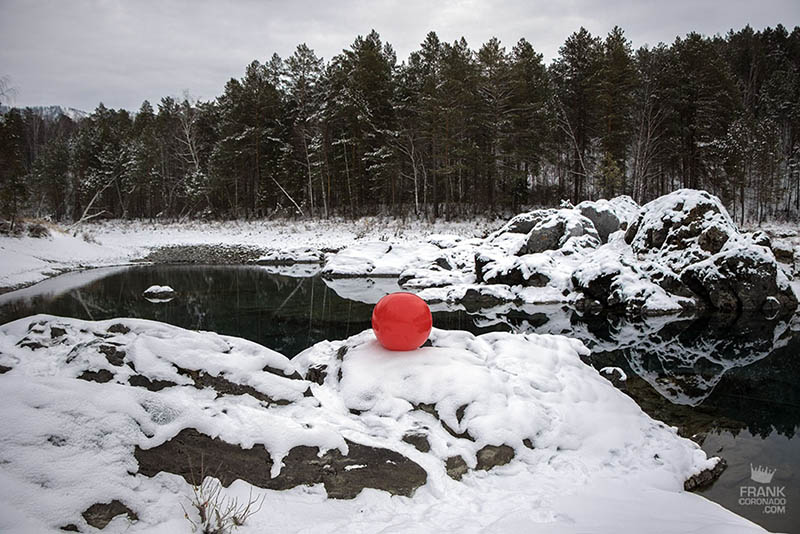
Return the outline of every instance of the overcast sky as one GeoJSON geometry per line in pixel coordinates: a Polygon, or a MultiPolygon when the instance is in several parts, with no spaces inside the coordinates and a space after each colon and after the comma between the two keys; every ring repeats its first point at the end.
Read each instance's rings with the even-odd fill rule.
{"type": "Polygon", "coordinates": [[[276,52],[285,58],[303,41],[327,60],[351,44],[356,35],[368,33],[374,27],[394,47],[401,62],[423,40],[427,32],[434,29],[443,41],[453,41],[463,35],[474,49],[494,35],[508,48],[523,36],[550,62],[567,36],[582,25],[595,35],[604,35],[616,24],[622,27],[635,46],[668,42],[692,30],[711,35],[749,24],[757,29],[782,23],[789,29],[800,23],[800,0],[666,0],[633,2],[621,0],[591,1],[586,0],[434,1],[407,0],[394,2],[376,0],[308,1],[228,1],[176,0],[172,1],[0,0],[0,76],[8,76],[17,94],[12,104],[19,106],[56,104],[91,111],[102,101],[106,106],[137,109],[145,98],[156,104],[163,95],[180,95],[186,90],[201,100],[218,96],[228,78],[242,76],[245,65],[254,59],[264,60],[276,52]]]}

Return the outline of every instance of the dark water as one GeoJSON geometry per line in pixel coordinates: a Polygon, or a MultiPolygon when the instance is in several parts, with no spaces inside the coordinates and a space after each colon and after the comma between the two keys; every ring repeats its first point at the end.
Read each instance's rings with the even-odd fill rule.
{"type": "MultiPolygon", "coordinates": [[[[800,532],[800,362],[800,332],[793,332],[787,323],[756,318],[707,317],[694,320],[669,318],[636,323],[605,315],[586,319],[562,307],[508,307],[489,310],[434,310],[434,324],[437,328],[466,330],[478,333],[494,330],[565,334],[581,339],[593,350],[586,362],[596,367],[620,367],[629,378],[618,386],[636,400],[645,412],[678,428],[681,434],[699,442],[708,453],[725,457],[730,467],[703,495],[773,531],[800,532]],[[739,500],[762,487],[781,488],[786,501],[771,508],[739,500]],[[769,485],[751,480],[750,464],[776,470],[769,485]]],[[[151,266],[99,270],[59,277],[22,291],[0,296],[0,324],[39,312],[95,320],[117,317],[135,317],[151,319],[192,329],[209,330],[250,339],[291,357],[322,339],[343,339],[369,327],[373,304],[385,293],[399,289],[393,280],[351,280],[328,282],[316,276],[296,277],[272,273],[260,267],[202,266],[151,266]],[[144,289],[152,285],[171,285],[179,295],[171,302],[154,304],[141,297],[144,289]]]]}

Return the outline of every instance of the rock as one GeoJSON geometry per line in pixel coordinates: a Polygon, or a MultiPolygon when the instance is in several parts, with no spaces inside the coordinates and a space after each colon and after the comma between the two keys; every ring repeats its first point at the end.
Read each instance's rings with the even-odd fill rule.
{"type": "Polygon", "coordinates": [[[98,503],[91,506],[81,514],[89,525],[98,529],[104,529],[115,517],[123,514],[127,514],[129,521],[134,521],[138,520],[137,514],[118,500],[114,499],[109,503],[98,503]]]}
{"type": "Polygon", "coordinates": [[[448,476],[455,480],[461,480],[468,471],[468,467],[466,462],[460,455],[446,458],[445,466],[448,476]]]}
{"type": "Polygon", "coordinates": [[[777,261],[794,266],[794,247],[791,242],[780,240],[774,240],[770,247],[777,261]]]}
{"type": "Polygon", "coordinates": [[[718,253],[729,239],[730,235],[717,226],[710,226],[702,231],[698,238],[698,243],[701,249],[712,254],[718,253]]]}
{"type": "Polygon", "coordinates": [[[495,445],[487,445],[477,451],[477,469],[487,471],[495,467],[508,464],[514,458],[515,454],[514,449],[507,445],[493,446],[495,445]]]}
{"type": "Polygon", "coordinates": [[[320,264],[324,262],[324,254],[317,250],[312,248],[297,248],[293,249],[276,249],[268,251],[252,262],[259,265],[278,266],[287,266],[299,264],[320,264]]]}
{"type": "Polygon", "coordinates": [[[527,254],[536,253],[559,248],[559,244],[566,228],[564,221],[554,220],[550,225],[542,225],[538,224],[528,235],[528,239],[520,254],[527,254]]]}
{"type": "Polygon", "coordinates": [[[765,305],[769,308],[775,304],[766,300],[771,297],[777,301],[784,313],[793,313],[797,306],[797,299],[772,257],[763,247],[758,250],[736,249],[713,256],[707,260],[687,267],[681,275],[681,280],[694,292],[708,301],[714,309],[726,312],[751,311],[761,310],[765,305]]]}
{"type": "Polygon", "coordinates": [[[684,491],[695,491],[711,485],[715,482],[726,468],[728,463],[723,459],[721,457],[713,468],[704,470],[697,474],[692,476],[684,482],[684,491]]]}
{"type": "Polygon", "coordinates": [[[591,221],[574,210],[543,210],[540,221],[529,232],[525,244],[516,255],[521,255],[538,253],[550,250],[555,250],[564,247],[571,238],[584,238],[581,244],[581,248],[595,248],[600,245],[600,239],[591,221]]]}
{"type": "Polygon", "coordinates": [[[421,452],[425,453],[430,451],[430,445],[429,441],[427,437],[424,433],[418,432],[412,432],[406,434],[401,440],[414,446],[414,447],[421,452]]]}
{"type": "Polygon", "coordinates": [[[554,210],[536,210],[531,212],[520,214],[514,217],[499,230],[498,233],[511,233],[528,234],[548,213],[554,210]]]}
{"type": "Polygon", "coordinates": [[[708,192],[683,189],[658,198],[643,206],[636,221],[629,226],[625,235],[625,240],[636,254],[642,255],[646,258],[661,261],[674,270],[679,271],[686,266],[705,259],[719,252],[730,239],[738,239],[742,237],[720,200],[708,192]]]}
{"type": "Polygon", "coordinates": [[[766,232],[760,231],[755,231],[750,237],[754,244],[761,246],[766,246],[764,247],[772,248],[772,242],[770,236],[766,232]]]}
{"type": "Polygon", "coordinates": [[[174,289],[168,286],[153,285],[149,287],[143,292],[143,296],[147,299],[153,301],[167,301],[172,299],[175,297],[176,293],[174,289]]]}
{"type": "Polygon", "coordinates": [[[602,243],[606,243],[610,234],[620,229],[620,220],[610,207],[593,201],[585,201],[578,204],[576,208],[581,214],[592,222],[602,243]]]}
{"type": "Polygon", "coordinates": [[[261,488],[281,490],[303,485],[323,484],[330,498],[347,499],[355,498],[363,488],[381,489],[394,495],[411,496],[417,488],[427,481],[427,473],[419,465],[395,451],[363,445],[346,440],[349,451],[346,456],[333,449],[319,455],[319,448],[302,446],[293,448],[285,458],[279,475],[273,478],[270,474],[273,462],[268,451],[262,446],[257,444],[248,449],[208,436],[190,428],[185,429],[162,445],[149,449],[136,448],[134,453],[141,474],[152,477],[162,471],[180,475],[190,483],[199,483],[205,474],[200,467],[214,459],[214,475],[226,487],[238,478],[261,488]]]}
{"type": "Polygon", "coordinates": [[[467,311],[474,311],[499,305],[509,301],[495,292],[485,290],[479,287],[472,287],[467,289],[458,301],[465,307],[467,311]]]}
{"type": "Polygon", "coordinates": [[[77,377],[82,380],[92,381],[100,383],[105,383],[110,381],[115,377],[112,373],[104,369],[96,371],[85,371],[77,377]]]}

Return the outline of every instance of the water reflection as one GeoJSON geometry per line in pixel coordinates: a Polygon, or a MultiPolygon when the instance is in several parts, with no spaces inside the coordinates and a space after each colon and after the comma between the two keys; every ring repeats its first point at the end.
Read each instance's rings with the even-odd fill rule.
{"type": "MultiPolygon", "coordinates": [[[[678,428],[681,433],[698,441],[711,454],[722,454],[731,466],[706,496],[767,527],[787,531],[792,521],[798,521],[799,505],[782,516],[765,517],[762,511],[736,505],[738,487],[749,463],[779,467],[778,479],[788,487],[800,487],[797,428],[800,424],[800,334],[796,325],[754,317],[652,318],[641,322],[608,315],[583,317],[561,306],[518,306],[510,304],[479,310],[437,303],[433,308],[435,327],[476,332],[505,331],[565,334],[580,339],[593,350],[586,362],[596,367],[618,366],[628,374],[628,381],[616,385],[636,400],[645,412],[678,428]]],[[[40,312],[94,320],[118,317],[147,318],[197,330],[209,330],[246,338],[291,356],[323,339],[343,339],[369,327],[373,304],[383,295],[399,289],[394,279],[354,279],[327,281],[303,271],[264,267],[198,266],[144,266],[92,270],[56,278],[25,290],[0,296],[0,323],[40,312]],[[141,294],[150,285],[170,285],[178,295],[168,303],[149,303],[141,294]]]]}

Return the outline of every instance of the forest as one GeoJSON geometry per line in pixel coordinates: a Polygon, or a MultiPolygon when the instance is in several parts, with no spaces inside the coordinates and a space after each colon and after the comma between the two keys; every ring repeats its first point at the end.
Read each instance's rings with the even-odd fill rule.
{"type": "Polygon", "coordinates": [[[357,37],[349,47],[326,62],[303,43],[285,60],[276,55],[248,64],[241,79],[231,78],[214,101],[198,101],[189,94],[163,97],[156,105],[145,100],[136,112],[102,105],[84,117],[42,113],[41,109],[10,107],[8,78],[0,89],[3,108],[0,118],[0,216],[9,222],[24,216],[66,221],[112,218],[184,219],[188,218],[349,217],[377,214],[435,219],[508,214],[522,209],[627,194],[641,203],[681,187],[706,189],[721,198],[736,221],[797,220],[800,216],[800,26],[790,31],[781,25],[756,31],[750,27],[711,37],[692,32],[669,43],[635,48],[618,26],[603,38],[582,28],[568,37],[549,66],[528,39],[521,39],[509,48],[494,38],[475,50],[463,39],[443,43],[433,31],[403,62],[376,31],[357,37]]]}

